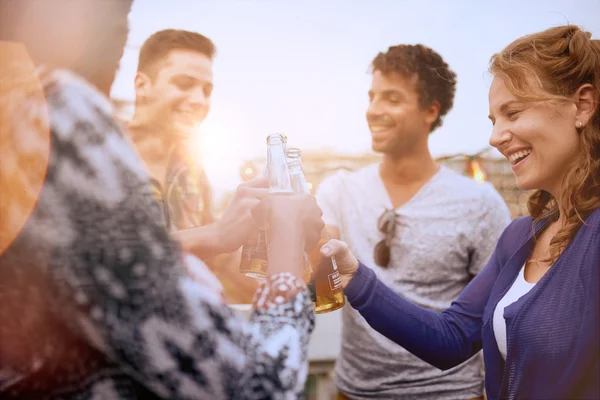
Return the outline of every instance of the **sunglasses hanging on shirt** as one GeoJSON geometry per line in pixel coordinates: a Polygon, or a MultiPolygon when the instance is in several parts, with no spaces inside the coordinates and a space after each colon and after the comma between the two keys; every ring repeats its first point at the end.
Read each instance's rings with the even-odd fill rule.
{"type": "Polygon", "coordinates": [[[381,267],[386,268],[389,266],[391,255],[391,243],[395,233],[396,225],[396,220],[397,214],[392,210],[386,209],[377,221],[379,231],[383,234],[383,239],[377,243],[374,249],[374,262],[381,267]]]}

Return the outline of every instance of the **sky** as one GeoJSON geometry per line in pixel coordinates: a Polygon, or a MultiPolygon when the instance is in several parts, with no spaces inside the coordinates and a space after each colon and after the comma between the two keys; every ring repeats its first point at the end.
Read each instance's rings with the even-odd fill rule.
{"type": "Polygon", "coordinates": [[[370,137],[365,118],[370,83],[369,64],[377,53],[397,44],[424,44],[439,53],[457,74],[458,82],[454,105],[441,127],[430,136],[430,148],[434,156],[462,153],[472,154],[487,147],[492,125],[489,121],[487,96],[491,79],[487,71],[490,57],[518,37],[554,26],[570,23],[579,25],[591,32],[594,38],[600,38],[600,0],[523,0],[517,1],[445,0],[161,0],[136,0],[130,17],[130,37],[112,93],[113,98],[133,100],[133,85],[139,48],[145,39],[158,30],[172,28],[196,31],[212,39],[218,49],[214,64],[214,89],[210,114],[199,130],[202,140],[201,154],[212,184],[217,190],[232,190],[240,181],[238,171],[244,160],[264,156],[266,151],[265,138],[269,133],[280,132],[287,134],[290,147],[300,147],[304,152],[328,150],[349,154],[361,154],[370,151],[370,137]]]}

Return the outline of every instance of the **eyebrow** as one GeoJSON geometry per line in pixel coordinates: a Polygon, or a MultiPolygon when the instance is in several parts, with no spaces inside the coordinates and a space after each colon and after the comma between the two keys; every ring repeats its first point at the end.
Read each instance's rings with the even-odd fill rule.
{"type": "MultiPolygon", "coordinates": [[[[393,89],[388,89],[381,92],[380,93],[380,94],[385,96],[393,94],[396,95],[400,95],[398,96],[404,97],[404,95],[401,91],[393,89]]],[[[372,90],[369,90],[368,93],[371,96],[375,94],[376,93],[372,90]]]]}
{"type": "Polygon", "coordinates": [[[198,82],[204,84],[212,84],[212,81],[206,80],[193,75],[188,74],[188,73],[183,72],[181,73],[177,73],[172,76],[171,75],[170,81],[181,78],[188,79],[193,80],[191,81],[198,82]]]}

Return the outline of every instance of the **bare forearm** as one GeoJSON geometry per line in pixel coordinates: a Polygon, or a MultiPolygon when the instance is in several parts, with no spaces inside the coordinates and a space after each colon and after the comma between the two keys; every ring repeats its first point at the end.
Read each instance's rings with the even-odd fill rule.
{"type": "Polygon", "coordinates": [[[303,232],[297,228],[298,224],[294,227],[294,222],[289,220],[282,223],[277,223],[277,229],[273,230],[269,239],[269,247],[268,256],[269,274],[275,274],[281,272],[289,272],[302,279],[302,274],[304,263],[304,245],[305,241],[303,232]]]}
{"type": "Polygon", "coordinates": [[[204,259],[221,253],[219,240],[215,224],[204,226],[174,232],[173,235],[179,242],[183,250],[192,254],[202,259],[204,259]]]}

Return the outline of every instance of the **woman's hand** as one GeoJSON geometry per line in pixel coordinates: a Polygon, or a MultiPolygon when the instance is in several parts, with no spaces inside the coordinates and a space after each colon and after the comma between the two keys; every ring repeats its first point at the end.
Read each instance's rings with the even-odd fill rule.
{"type": "Polygon", "coordinates": [[[343,287],[345,288],[356,272],[359,264],[356,258],[349,249],[346,243],[336,239],[332,239],[323,245],[320,251],[326,257],[334,256],[338,267],[343,287]]]}

